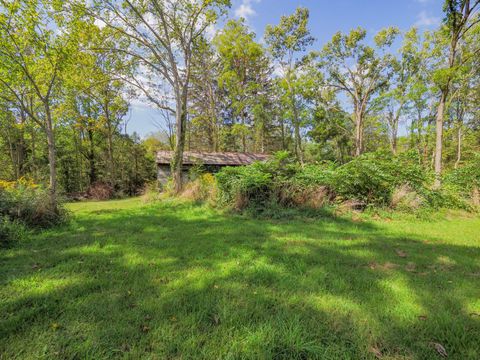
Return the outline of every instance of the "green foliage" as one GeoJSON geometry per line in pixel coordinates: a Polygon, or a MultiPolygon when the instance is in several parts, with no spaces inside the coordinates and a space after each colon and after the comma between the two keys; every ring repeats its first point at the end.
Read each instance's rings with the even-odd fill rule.
{"type": "Polygon", "coordinates": [[[7,247],[17,242],[21,241],[24,237],[26,230],[23,224],[17,220],[11,220],[8,216],[4,216],[0,215],[0,247],[7,247]]]}
{"type": "Polygon", "coordinates": [[[293,53],[305,51],[308,46],[312,45],[315,40],[313,36],[311,36],[308,28],[309,10],[306,8],[298,7],[295,12],[295,13],[289,16],[282,16],[280,22],[277,26],[267,25],[265,32],[265,40],[269,46],[270,50],[274,57],[279,58],[291,57],[293,53]]]}
{"type": "MultiPolygon", "coordinates": [[[[362,206],[391,207],[415,210],[421,207],[434,209],[443,208],[457,208],[469,210],[469,206],[459,195],[458,187],[446,186],[440,190],[432,190],[433,174],[422,167],[420,157],[413,151],[396,156],[382,152],[364,154],[343,165],[337,166],[332,163],[312,164],[301,166],[285,153],[279,153],[268,162],[254,164],[250,166],[225,168],[217,174],[218,196],[220,205],[239,210],[251,209],[259,213],[282,207],[321,207],[333,203],[341,203],[345,201],[358,201],[362,206]],[[391,197],[397,193],[397,200],[391,197]]],[[[463,179],[472,179],[470,172],[463,179]]]]}
{"type": "Polygon", "coordinates": [[[472,196],[472,192],[476,189],[477,191],[480,187],[480,153],[476,153],[471,160],[462,166],[446,174],[444,180],[445,185],[452,188],[462,196],[466,198],[470,198],[472,196]]]}
{"type": "Polygon", "coordinates": [[[0,185],[0,216],[9,218],[12,222],[20,222],[31,228],[46,228],[54,226],[66,221],[68,217],[68,213],[61,203],[51,204],[49,191],[43,187],[20,181],[16,183],[12,186],[6,187],[0,185]]]}
{"type": "Polygon", "coordinates": [[[334,173],[332,186],[337,194],[346,199],[354,199],[362,201],[367,205],[377,205],[384,206],[389,205],[394,189],[402,185],[407,185],[412,189],[417,191],[423,189],[427,186],[429,177],[427,172],[422,168],[415,153],[411,152],[395,157],[387,153],[373,153],[365,154],[338,168],[334,173]]]}
{"type": "Polygon", "coordinates": [[[220,203],[229,206],[236,206],[242,208],[246,205],[252,206],[265,206],[268,202],[270,198],[270,192],[273,182],[273,175],[270,170],[268,164],[260,163],[255,163],[249,166],[235,167],[228,167],[221,170],[216,176],[218,186],[220,203]]]}
{"type": "Polygon", "coordinates": [[[337,168],[333,176],[333,182],[336,193],[343,199],[353,199],[362,201],[366,204],[387,205],[389,202],[391,194],[395,186],[395,179],[388,166],[384,163],[379,163],[376,159],[372,159],[367,156],[363,156],[357,158],[346,164],[337,168]]]}

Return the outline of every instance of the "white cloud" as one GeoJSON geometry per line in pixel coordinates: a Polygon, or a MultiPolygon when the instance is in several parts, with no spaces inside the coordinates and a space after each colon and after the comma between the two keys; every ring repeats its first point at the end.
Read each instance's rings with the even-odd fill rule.
{"type": "Polygon", "coordinates": [[[430,16],[427,12],[423,10],[417,16],[417,22],[416,20],[415,26],[421,27],[430,26],[436,26],[440,24],[440,18],[434,16],[430,16]]]}
{"type": "Polygon", "coordinates": [[[106,24],[103,20],[99,19],[95,19],[94,23],[98,28],[103,29],[106,25],[106,24]]]}
{"type": "Polygon", "coordinates": [[[259,0],[242,0],[242,2],[239,6],[239,7],[235,9],[235,16],[238,17],[242,17],[246,19],[247,20],[251,17],[255,16],[257,14],[253,7],[253,3],[257,3],[261,1],[259,0]]]}
{"type": "Polygon", "coordinates": [[[208,40],[212,40],[215,36],[216,35],[218,30],[215,24],[211,24],[206,28],[205,33],[205,35],[208,40]]]}

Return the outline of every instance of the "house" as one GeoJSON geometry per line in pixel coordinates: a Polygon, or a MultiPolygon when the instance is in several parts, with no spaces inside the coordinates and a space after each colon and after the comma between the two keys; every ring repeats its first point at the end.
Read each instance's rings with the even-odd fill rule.
{"type": "MultiPolygon", "coordinates": [[[[218,172],[222,167],[229,166],[245,166],[257,161],[266,161],[270,156],[265,154],[225,152],[196,152],[186,151],[183,155],[183,176],[186,178],[190,169],[196,165],[201,165],[209,172],[218,172]]],[[[171,176],[171,163],[174,153],[173,151],[159,151],[156,158],[158,173],[158,179],[160,183],[165,184],[171,176]]]]}

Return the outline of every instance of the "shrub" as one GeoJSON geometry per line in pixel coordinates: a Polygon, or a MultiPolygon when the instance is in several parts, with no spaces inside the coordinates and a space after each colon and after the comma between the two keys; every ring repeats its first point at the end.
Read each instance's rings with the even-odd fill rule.
{"type": "Polygon", "coordinates": [[[372,159],[365,157],[359,157],[346,164],[339,167],[334,173],[332,179],[332,185],[338,195],[343,199],[356,199],[366,204],[384,205],[388,203],[392,192],[393,192],[395,180],[392,175],[385,166],[372,159]]]}
{"type": "Polygon", "coordinates": [[[162,198],[161,189],[161,184],[157,181],[153,181],[145,184],[141,198],[143,203],[148,203],[157,201],[161,199],[162,198]]]}
{"type": "Polygon", "coordinates": [[[7,217],[12,221],[19,221],[31,228],[45,228],[53,226],[65,221],[67,217],[67,213],[61,204],[51,204],[49,191],[41,186],[34,184],[29,181],[21,180],[15,183],[6,184],[3,182],[0,186],[0,216],[7,217]]]}
{"type": "MultiPolygon", "coordinates": [[[[423,168],[417,152],[407,152],[395,157],[388,153],[377,152],[363,155],[341,166],[331,163],[313,164],[301,166],[284,153],[279,153],[272,159],[264,163],[256,163],[250,166],[225,168],[216,175],[219,204],[238,210],[249,209],[256,213],[263,212],[267,209],[288,208],[309,208],[316,209],[334,202],[344,208],[360,209],[369,206],[389,207],[406,211],[416,210],[422,207],[438,208],[443,207],[469,209],[469,205],[460,197],[455,187],[447,184],[439,191],[430,189],[434,179],[432,171],[423,168]]],[[[469,175],[458,176],[457,182],[465,187],[465,182],[471,179],[480,179],[479,166],[463,170],[469,175]]],[[[473,191],[479,187],[470,185],[466,192],[473,191]]]]}
{"type": "Polygon", "coordinates": [[[471,205],[460,196],[457,191],[448,185],[444,185],[441,189],[436,190],[432,189],[424,189],[421,194],[430,208],[437,209],[444,208],[457,209],[461,209],[471,211],[472,209],[471,205]]]}
{"type": "Polygon", "coordinates": [[[336,169],[332,177],[331,186],[342,199],[356,199],[368,205],[384,206],[391,203],[392,196],[396,188],[403,186],[407,186],[413,191],[418,191],[425,188],[429,175],[422,167],[416,154],[409,152],[396,157],[389,154],[378,152],[380,153],[371,153],[363,155],[336,169]]]}
{"type": "Polygon", "coordinates": [[[26,231],[24,225],[20,222],[16,220],[12,221],[9,217],[5,216],[0,216],[0,247],[6,247],[15,242],[22,240],[26,231]]]}
{"type": "Polygon", "coordinates": [[[473,206],[480,206],[479,192],[480,186],[480,152],[474,155],[473,159],[465,164],[465,165],[446,174],[444,178],[444,186],[449,189],[451,193],[455,193],[465,200],[470,200],[473,206]]]}
{"type": "Polygon", "coordinates": [[[266,206],[269,201],[272,187],[273,175],[269,170],[267,164],[263,163],[255,163],[249,166],[235,167],[226,167],[216,174],[217,185],[219,190],[218,199],[220,204],[228,206],[232,206],[238,210],[240,210],[248,206],[259,207],[266,206]]]}
{"type": "Polygon", "coordinates": [[[101,182],[96,182],[91,185],[90,186],[87,191],[87,197],[91,199],[96,200],[102,201],[112,199],[114,194],[114,190],[113,187],[108,184],[101,182]]]}
{"type": "Polygon", "coordinates": [[[210,201],[215,195],[215,179],[213,175],[209,173],[205,173],[205,174],[197,176],[195,180],[191,181],[186,184],[181,196],[186,199],[194,201],[210,201]]]}

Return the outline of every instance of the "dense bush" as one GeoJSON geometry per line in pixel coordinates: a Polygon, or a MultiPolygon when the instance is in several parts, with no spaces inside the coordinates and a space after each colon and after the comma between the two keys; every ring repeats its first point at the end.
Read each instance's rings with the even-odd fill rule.
{"type": "Polygon", "coordinates": [[[470,201],[475,206],[480,206],[480,152],[474,155],[473,159],[459,168],[447,173],[444,179],[444,186],[452,193],[459,194],[464,199],[470,201]]]}
{"type": "Polygon", "coordinates": [[[58,224],[67,219],[67,213],[61,204],[51,204],[50,198],[48,190],[40,186],[24,180],[16,182],[0,182],[0,217],[7,218],[13,222],[20,222],[30,228],[47,228],[58,224]]]}
{"type": "Polygon", "coordinates": [[[21,222],[17,221],[12,221],[9,217],[0,215],[0,247],[6,247],[13,243],[20,241],[24,236],[26,230],[24,226],[21,222]]]}
{"type": "Polygon", "coordinates": [[[332,175],[332,180],[330,184],[338,196],[345,199],[355,199],[360,201],[367,205],[387,205],[391,203],[393,192],[398,188],[405,185],[415,191],[419,191],[425,187],[429,174],[421,167],[420,162],[415,153],[407,153],[400,156],[396,157],[383,153],[369,153],[361,156],[337,168],[332,175]]]}
{"type": "Polygon", "coordinates": [[[255,163],[249,166],[239,167],[226,167],[216,175],[218,191],[218,199],[220,204],[231,206],[240,209],[250,206],[265,206],[269,202],[270,196],[273,186],[273,175],[271,171],[274,170],[268,163],[255,163]]]}
{"type": "Polygon", "coordinates": [[[218,192],[218,202],[222,205],[239,210],[249,208],[261,211],[267,208],[282,206],[283,207],[299,207],[303,206],[318,207],[323,204],[328,197],[330,192],[328,188],[332,169],[327,165],[310,165],[303,168],[298,164],[286,153],[281,152],[269,161],[262,163],[257,163],[243,167],[228,167],[223,169],[216,176],[218,192]]]}
{"type": "MultiPolygon", "coordinates": [[[[394,208],[407,211],[416,210],[422,207],[439,207],[466,208],[465,204],[451,186],[446,186],[440,191],[432,191],[433,176],[432,172],[423,168],[416,152],[408,152],[396,157],[386,153],[372,153],[363,155],[343,165],[336,166],[332,163],[314,164],[301,166],[290,158],[287,153],[279,153],[269,161],[244,167],[230,167],[222,169],[216,176],[218,192],[217,196],[219,204],[238,210],[247,208],[263,211],[268,208],[287,207],[299,207],[318,208],[330,203],[354,204],[350,207],[378,206],[394,208]]],[[[463,179],[472,177],[469,172],[463,179]]]]}

